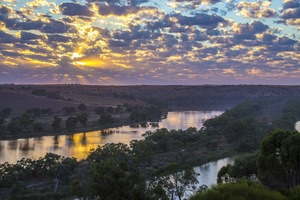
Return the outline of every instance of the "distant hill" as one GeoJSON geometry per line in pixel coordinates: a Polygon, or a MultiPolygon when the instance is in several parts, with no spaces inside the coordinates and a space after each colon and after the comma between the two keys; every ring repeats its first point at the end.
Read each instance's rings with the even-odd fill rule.
{"type": "Polygon", "coordinates": [[[87,103],[89,109],[93,109],[98,106],[113,106],[122,105],[126,103],[134,104],[159,103],[168,105],[170,109],[193,109],[204,110],[208,109],[223,110],[228,109],[246,99],[281,98],[288,98],[300,96],[300,86],[241,85],[210,85],[188,86],[173,85],[167,86],[135,85],[136,86],[109,86],[81,85],[74,84],[70,85],[0,85],[0,108],[9,107],[13,109],[15,115],[33,107],[46,108],[50,107],[54,110],[60,110],[64,107],[71,106],[76,106],[80,103],[87,103]],[[49,94],[55,93],[57,99],[51,99],[51,94],[49,97],[43,96],[43,92],[49,94]],[[32,95],[34,94],[40,94],[40,96],[32,95]]]}

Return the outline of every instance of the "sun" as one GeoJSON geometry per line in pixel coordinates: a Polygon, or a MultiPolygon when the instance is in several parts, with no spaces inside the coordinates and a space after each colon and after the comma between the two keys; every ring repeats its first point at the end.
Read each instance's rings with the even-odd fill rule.
{"type": "Polygon", "coordinates": [[[97,58],[85,58],[87,59],[83,59],[76,61],[73,62],[74,65],[79,67],[86,66],[84,67],[99,68],[104,68],[105,66],[105,61],[101,60],[103,59],[97,58]]]}

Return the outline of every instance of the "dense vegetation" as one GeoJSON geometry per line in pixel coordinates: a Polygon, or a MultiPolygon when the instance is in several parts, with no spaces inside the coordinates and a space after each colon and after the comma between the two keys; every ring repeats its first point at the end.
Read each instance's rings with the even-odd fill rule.
{"type": "Polygon", "coordinates": [[[80,131],[96,130],[118,126],[126,124],[142,124],[149,120],[158,121],[162,115],[162,108],[158,106],[149,104],[150,105],[141,106],[125,104],[123,106],[119,105],[115,107],[97,107],[92,111],[88,111],[88,107],[82,103],[75,107],[65,107],[59,112],[55,112],[50,108],[45,109],[33,108],[28,109],[19,116],[12,116],[13,109],[9,108],[3,108],[0,112],[0,138],[14,138],[30,136],[33,134],[38,135],[61,133],[72,133],[80,131]]]}
{"type": "MultiPolygon", "coordinates": [[[[176,195],[180,200],[184,195],[184,191],[189,190],[196,191],[193,187],[196,182],[197,175],[191,166],[201,164],[222,157],[243,153],[249,153],[237,159],[234,165],[228,165],[219,172],[219,179],[229,182],[237,182],[221,185],[201,192],[192,198],[195,199],[261,199],[297,199],[299,195],[299,187],[293,188],[299,184],[299,171],[298,167],[300,155],[299,144],[299,132],[273,130],[283,128],[288,124],[294,124],[299,118],[298,111],[300,102],[296,100],[284,101],[285,108],[283,108],[282,115],[270,121],[263,119],[270,105],[279,102],[269,99],[248,101],[224,112],[221,116],[205,121],[203,129],[190,128],[186,130],[175,130],[159,129],[153,132],[146,132],[144,140],[139,141],[133,140],[129,146],[124,144],[108,144],[102,147],[92,150],[86,160],[79,162],[71,158],[63,158],[57,155],[49,154],[38,160],[24,159],[14,164],[3,163],[0,167],[1,172],[0,187],[14,198],[25,198],[49,199],[67,197],[111,199],[171,199],[176,195]],[[59,185],[52,186],[52,179],[61,181],[59,185]],[[280,192],[271,191],[267,188],[280,189],[280,192]],[[32,180],[37,180],[38,184],[33,187],[32,180]],[[246,179],[250,182],[240,182],[239,179],[246,179]],[[285,172],[292,173],[292,179],[285,172]]],[[[114,124],[115,120],[111,114],[126,109],[133,123],[148,119],[149,116],[157,117],[162,112],[158,108],[125,105],[114,109],[101,108],[95,109],[98,124],[104,126],[114,124]]],[[[10,113],[8,109],[1,111],[2,126],[6,127],[6,131],[18,127],[10,124],[20,125],[22,130],[32,130],[38,112],[35,108],[27,112],[19,118],[9,122],[6,120],[10,113]]],[[[65,128],[71,130],[79,126],[86,127],[87,123],[86,107],[82,105],[72,109],[65,109],[65,128]]],[[[53,118],[51,126],[54,130],[61,130],[63,118],[50,114],[53,118]]],[[[36,124],[36,129],[40,128],[36,124]]]]}

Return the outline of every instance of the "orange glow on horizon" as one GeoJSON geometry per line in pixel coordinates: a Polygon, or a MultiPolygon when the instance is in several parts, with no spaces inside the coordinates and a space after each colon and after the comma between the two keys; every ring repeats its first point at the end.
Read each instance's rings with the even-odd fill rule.
{"type": "Polygon", "coordinates": [[[85,59],[84,59],[73,62],[73,64],[79,67],[86,66],[86,67],[99,68],[104,68],[106,63],[106,62],[101,59],[97,58],[87,58],[85,59]]]}

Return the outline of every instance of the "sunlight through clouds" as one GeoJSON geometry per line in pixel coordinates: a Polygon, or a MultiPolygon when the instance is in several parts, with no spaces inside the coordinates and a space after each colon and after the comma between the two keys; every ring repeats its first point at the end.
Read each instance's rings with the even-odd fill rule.
{"type": "Polygon", "coordinates": [[[0,83],[13,82],[17,79],[20,84],[28,81],[42,83],[118,84],[221,84],[242,83],[257,79],[267,84],[280,84],[289,78],[296,83],[300,84],[299,74],[300,52],[300,12],[300,0],[264,1],[257,0],[233,1],[207,0],[203,1],[171,0],[124,1],[86,0],[75,1],[63,0],[24,0],[20,1],[8,0],[2,0],[0,7],[0,83]]]}

